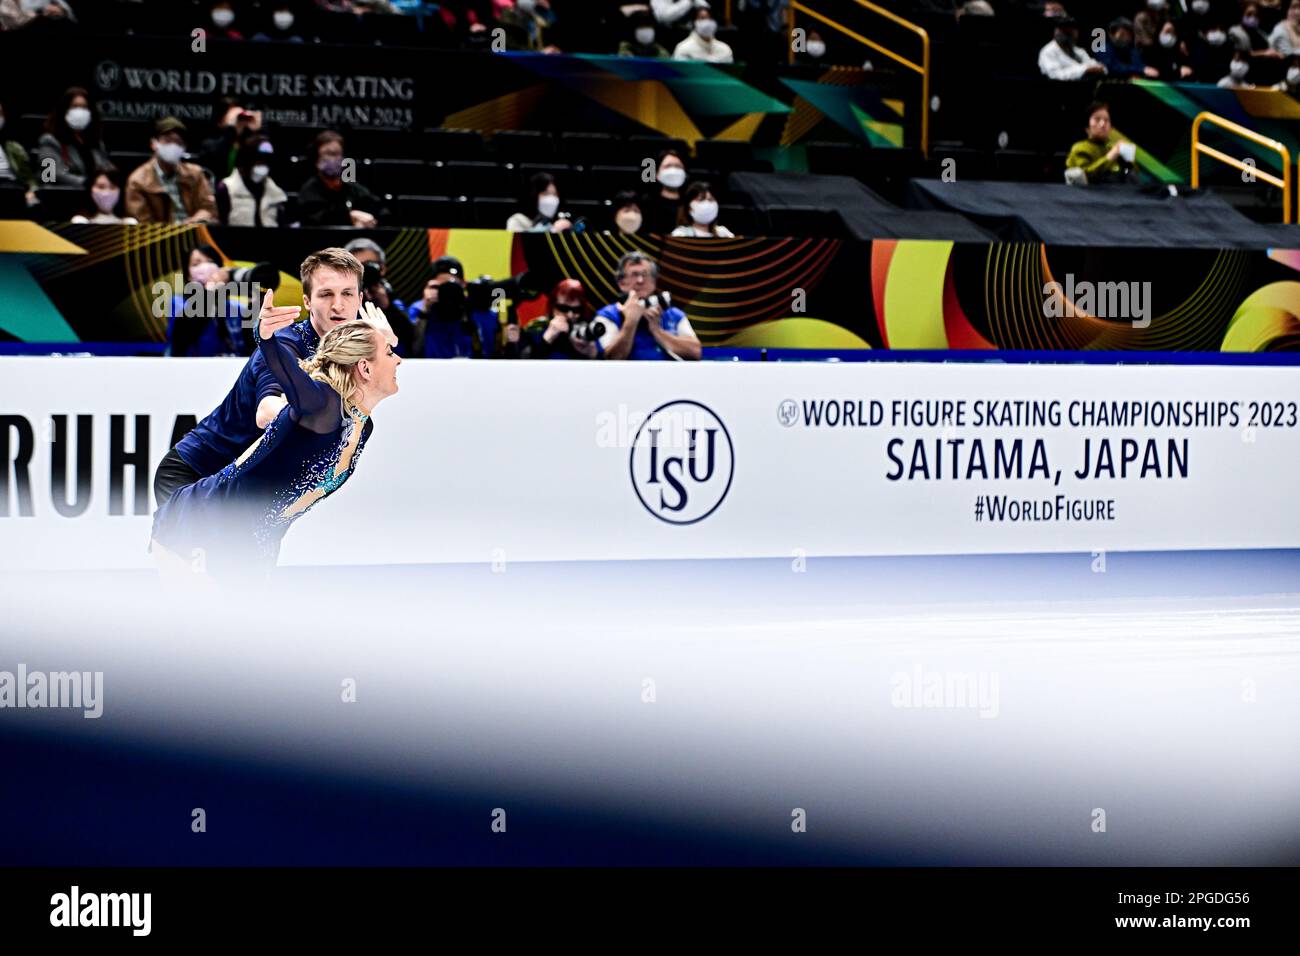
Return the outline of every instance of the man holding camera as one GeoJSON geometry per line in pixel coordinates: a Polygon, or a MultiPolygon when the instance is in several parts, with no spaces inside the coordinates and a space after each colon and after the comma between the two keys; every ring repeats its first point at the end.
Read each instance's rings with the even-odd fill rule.
{"type": "Polygon", "coordinates": [[[701,345],[684,311],[672,305],[669,293],[657,291],[658,264],[639,250],[625,254],[619,261],[616,278],[619,289],[626,294],[625,301],[608,304],[596,314],[606,325],[606,334],[599,340],[598,349],[606,359],[664,360],[700,360],[701,345]]]}

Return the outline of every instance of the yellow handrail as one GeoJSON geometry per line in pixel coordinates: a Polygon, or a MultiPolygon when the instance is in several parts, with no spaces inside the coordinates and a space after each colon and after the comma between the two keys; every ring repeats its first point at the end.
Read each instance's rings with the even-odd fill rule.
{"type": "Polygon", "coordinates": [[[1293,203],[1293,185],[1291,156],[1286,146],[1225,118],[1204,110],[1195,117],[1192,126],[1192,154],[1191,185],[1193,189],[1199,188],[1200,178],[1199,156],[1203,153],[1236,169],[1250,172],[1252,176],[1283,189],[1283,222],[1288,224],[1292,221],[1293,203]],[[1200,127],[1205,121],[1278,153],[1282,161],[1283,177],[1279,178],[1200,142],[1200,127]]]}
{"type": "MultiPolygon", "coordinates": [[[[791,0],[787,7],[788,31],[793,32],[796,12],[802,13],[830,26],[860,43],[888,57],[899,64],[920,74],[922,82],[920,128],[921,150],[928,159],[931,56],[930,40],[927,30],[868,0],[853,0],[860,6],[888,19],[919,36],[922,43],[922,58],[920,63],[914,62],[810,8],[798,0],[791,0]]],[[[789,43],[789,61],[794,62],[794,43],[789,43]]]]}

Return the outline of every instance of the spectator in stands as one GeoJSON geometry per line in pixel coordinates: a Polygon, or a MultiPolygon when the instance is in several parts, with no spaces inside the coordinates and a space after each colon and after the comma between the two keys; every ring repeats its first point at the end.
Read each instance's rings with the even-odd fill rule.
{"type": "Polygon", "coordinates": [[[673,59],[715,63],[732,63],[734,59],[731,47],[725,43],[715,39],[718,25],[707,3],[696,7],[692,21],[692,32],[674,48],[673,59]]]}
{"type": "Polygon", "coordinates": [[[652,58],[669,58],[670,52],[656,41],[655,20],[648,11],[637,11],[629,20],[632,31],[632,37],[621,42],[617,51],[618,56],[632,56],[652,58]]]}
{"type": "Polygon", "coordinates": [[[670,149],[659,153],[655,182],[658,188],[647,196],[641,206],[645,220],[645,226],[650,233],[666,234],[676,227],[682,200],[682,190],[687,178],[686,166],[678,152],[670,149]]]}
{"type": "Polygon", "coordinates": [[[235,10],[229,0],[218,0],[211,6],[210,17],[212,28],[209,34],[211,39],[243,40],[244,36],[232,26],[236,18],[235,10]]]}
{"type": "Polygon", "coordinates": [[[216,290],[230,282],[229,270],[222,265],[222,256],[213,246],[202,244],[193,247],[187,259],[184,288],[176,290],[171,301],[165,356],[205,356],[249,354],[252,335],[246,336],[243,324],[246,310],[227,295],[216,295],[216,290]]]}
{"type": "Polygon", "coordinates": [[[355,180],[355,165],[346,163],[344,138],[336,131],[326,130],[318,134],[313,144],[312,153],[316,173],[299,187],[297,201],[299,218],[303,224],[323,226],[352,226],[360,228],[375,228],[389,213],[380,198],[355,180]]]}
{"type": "Polygon", "coordinates": [[[1058,0],[1048,0],[1043,5],[1043,17],[1059,19],[1069,17],[1063,2],[1058,2],[1058,0]]]}
{"type": "Polygon", "coordinates": [[[198,161],[218,178],[223,178],[234,169],[239,148],[245,138],[261,129],[262,112],[245,109],[236,97],[224,97],[218,104],[218,113],[221,117],[217,135],[202,142],[198,161]]]}
{"type": "Polygon", "coordinates": [[[216,185],[215,196],[219,217],[223,225],[263,227],[279,226],[281,210],[289,197],[270,175],[274,149],[269,139],[260,135],[252,135],[239,146],[235,169],[216,185]]]}
{"type": "Polygon", "coordinates": [[[658,264],[642,252],[632,251],[620,257],[616,274],[617,285],[626,297],[623,301],[610,303],[598,311],[597,316],[606,326],[606,333],[598,340],[598,351],[605,359],[666,360],[699,360],[702,348],[685,313],[671,304],[668,298],[657,290],[658,264]]]}
{"type": "Polygon", "coordinates": [[[1253,57],[1277,57],[1281,55],[1270,47],[1268,34],[1262,31],[1258,3],[1248,2],[1242,5],[1242,12],[1240,22],[1229,28],[1229,37],[1236,49],[1244,52],[1253,57]]]}
{"type": "Polygon", "coordinates": [[[1144,58],[1156,44],[1156,36],[1158,25],[1155,18],[1146,10],[1140,10],[1133,16],[1134,32],[1134,44],[1137,50],[1144,58]]]}
{"type": "Polygon", "coordinates": [[[710,183],[703,181],[695,181],[686,189],[683,206],[679,210],[679,224],[671,234],[676,237],[701,237],[734,238],[734,234],[725,227],[717,223],[719,205],[712,193],[710,183]]]}
{"type": "Polygon", "coordinates": [[[102,140],[101,121],[84,88],[71,86],[63,94],[58,108],[47,116],[43,132],[38,141],[36,155],[38,174],[52,162],[54,171],[54,183],[58,185],[84,186],[88,176],[98,167],[113,165],[102,140]]]}
{"type": "Polygon", "coordinates": [[[11,182],[25,186],[25,201],[28,206],[36,205],[39,201],[37,193],[38,180],[30,162],[27,151],[21,143],[5,136],[6,117],[4,105],[0,102],[0,183],[11,182]]]}
{"type": "Polygon", "coordinates": [[[1300,97],[1300,54],[1294,54],[1287,59],[1285,77],[1272,88],[1288,93],[1294,97],[1300,97]]]}
{"type": "Polygon", "coordinates": [[[1193,75],[1190,53],[1186,45],[1180,40],[1175,22],[1167,19],[1162,25],[1158,34],[1158,46],[1150,50],[1145,57],[1147,63],[1157,69],[1159,79],[1166,81],[1189,80],[1193,75]]]}
{"type": "Polygon", "coordinates": [[[1158,69],[1145,64],[1141,54],[1134,45],[1133,22],[1124,16],[1113,20],[1109,25],[1109,41],[1097,55],[1097,59],[1106,69],[1108,75],[1114,77],[1144,76],[1153,78],[1158,75],[1158,69]]]}
{"type": "Polygon", "coordinates": [[[3,0],[0,4],[0,30],[11,30],[29,26],[39,21],[52,22],[75,22],[76,18],[67,0],[3,0]]]}
{"type": "Polygon", "coordinates": [[[476,311],[466,297],[464,271],[460,261],[451,256],[442,256],[431,264],[431,277],[426,284],[421,301],[412,306],[409,315],[414,327],[412,332],[413,354],[429,358],[488,357],[497,351],[496,335],[501,325],[496,311],[476,311]]]}
{"type": "Polygon", "coordinates": [[[826,43],[820,33],[815,30],[808,30],[802,49],[795,51],[795,62],[807,65],[817,65],[822,63],[827,51],[826,43]]]}
{"type": "Polygon", "coordinates": [[[273,5],[269,21],[251,38],[256,41],[273,41],[297,43],[304,43],[304,38],[293,30],[296,18],[293,8],[289,3],[281,2],[273,5]]]}
{"type": "Polygon", "coordinates": [[[613,223],[618,232],[623,235],[631,235],[636,234],[643,224],[643,215],[641,210],[640,201],[636,193],[629,190],[616,193],[612,200],[613,210],[613,223]]]}
{"type": "Polygon", "coordinates": [[[556,23],[556,16],[551,10],[549,0],[501,0],[494,0],[497,11],[495,20],[506,32],[506,49],[539,49],[548,53],[560,53],[559,49],[549,45],[542,50],[542,33],[556,23]]]}
{"type": "Polygon", "coordinates": [[[527,191],[522,200],[520,210],[509,217],[505,225],[506,230],[512,232],[561,232],[570,228],[572,224],[568,218],[557,218],[560,205],[560,195],[553,176],[549,173],[539,172],[530,177],[527,191]]]}
{"type": "Polygon", "coordinates": [[[1269,47],[1284,58],[1296,52],[1300,52],[1300,0],[1292,0],[1288,5],[1285,18],[1279,21],[1273,29],[1269,37],[1269,47]]]}
{"type": "Polygon", "coordinates": [[[1106,73],[1106,67],[1092,58],[1089,54],[1077,46],[1078,26],[1071,17],[1058,17],[1056,21],[1054,38],[1041,49],[1038,58],[1038,65],[1044,76],[1054,80],[1071,81],[1106,73]]]}
{"type": "Polygon", "coordinates": [[[1227,74],[1232,57],[1233,48],[1228,42],[1228,35],[1221,20],[1211,15],[1204,18],[1205,30],[1190,42],[1194,74],[1199,80],[1208,81],[1227,74]]]}
{"type": "Polygon", "coordinates": [[[176,117],[164,117],[155,124],[155,134],[151,142],[154,155],[130,173],[126,186],[126,207],[128,214],[142,223],[187,224],[215,219],[217,212],[207,177],[200,166],[184,161],[186,126],[176,117]]]}
{"type": "Polygon", "coordinates": [[[596,341],[588,337],[602,331],[591,327],[591,311],[583,284],[575,279],[564,279],[557,284],[547,298],[547,314],[531,322],[520,340],[519,357],[534,359],[589,359],[599,355],[596,341]]]}
{"type": "Polygon", "coordinates": [[[1229,73],[1217,82],[1218,87],[1229,89],[1254,89],[1256,85],[1248,81],[1251,68],[1251,59],[1248,53],[1237,49],[1233,54],[1233,58],[1229,65],[1229,73]]]}
{"type": "Polygon", "coordinates": [[[116,167],[105,167],[95,171],[94,175],[89,178],[85,199],[80,213],[70,220],[75,224],[137,224],[137,219],[126,216],[123,200],[123,192],[124,180],[121,171],[116,167]]]}
{"type": "Polygon", "coordinates": [[[1083,177],[1082,182],[1092,184],[1132,180],[1135,149],[1132,144],[1113,135],[1108,105],[1098,102],[1090,105],[1085,139],[1076,143],[1072,146],[1066,161],[1067,181],[1075,182],[1075,178],[1070,176],[1069,170],[1081,170],[1083,177]]]}
{"type": "Polygon", "coordinates": [[[688,26],[692,16],[692,12],[700,7],[700,0],[650,0],[650,6],[656,20],[666,26],[688,26]]]}
{"type": "Polygon", "coordinates": [[[378,242],[362,237],[349,241],[344,248],[362,263],[363,269],[361,288],[363,300],[374,303],[384,314],[398,340],[398,346],[404,356],[412,355],[414,326],[409,316],[409,310],[405,303],[397,297],[386,276],[386,254],[378,242]]]}

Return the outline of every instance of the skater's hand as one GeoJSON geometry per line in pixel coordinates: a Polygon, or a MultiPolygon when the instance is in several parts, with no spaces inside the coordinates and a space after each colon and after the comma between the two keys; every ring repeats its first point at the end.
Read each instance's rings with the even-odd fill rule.
{"type": "Polygon", "coordinates": [[[270,339],[275,332],[292,324],[297,320],[302,308],[296,305],[277,307],[273,305],[274,290],[268,290],[261,305],[259,317],[259,334],[262,339],[270,339]]]}
{"type": "Polygon", "coordinates": [[[384,312],[372,302],[365,302],[360,310],[359,319],[382,333],[388,345],[394,347],[399,343],[384,312]]]}

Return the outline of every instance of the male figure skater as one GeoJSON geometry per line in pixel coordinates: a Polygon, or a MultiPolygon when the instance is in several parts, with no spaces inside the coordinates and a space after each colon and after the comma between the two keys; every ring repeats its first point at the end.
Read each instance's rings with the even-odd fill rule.
{"type": "MultiPolygon", "coordinates": [[[[234,385],[221,404],[176,443],[160,463],[154,477],[155,501],[159,508],[178,489],[221,470],[252,444],[285,404],[282,387],[270,370],[260,349],[249,358],[234,385]]],[[[300,273],[309,318],[274,333],[302,359],[313,356],[322,337],[333,327],[358,318],[377,324],[369,309],[361,313],[361,284],[364,267],[350,252],[334,246],[310,254],[302,263],[300,273]]],[[[301,306],[291,305],[261,310],[261,321],[274,321],[300,314],[301,306]]],[[[385,319],[380,329],[392,343],[396,341],[385,319]]]]}

